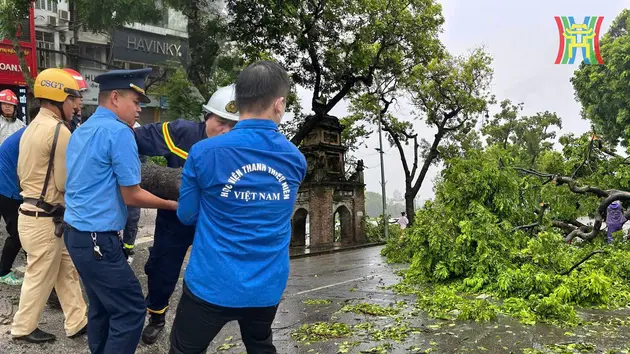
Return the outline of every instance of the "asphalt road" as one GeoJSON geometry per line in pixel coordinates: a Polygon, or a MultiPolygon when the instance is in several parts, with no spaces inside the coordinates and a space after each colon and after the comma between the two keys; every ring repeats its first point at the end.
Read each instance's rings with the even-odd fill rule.
{"type": "MultiPolygon", "coordinates": [[[[526,326],[511,318],[500,316],[498,320],[486,323],[435,320],[414,308],[414,298],[396,295],[386,287],[395,284],[401,279],[395,275],[396,266],[387,264],[380,254],[381,247],[367,248],[292,260],[290,278],[274,324],[274,342],[280,354],[393,353],[544,353],[524,350],[533,348],[543,349],[550,344],[576,345],[580,343],[591,343],[594,349],[588,353],[603,353],[610,349],[625,349],[630,340],[630,309],[623,309],[612,312],[591,311],[588,319],[598,321],[599,325],[568,329],[544,325],[526,326]],[[317,341],[302,341],[292,337],[303,326],[318,322],[344,324],[353,330],[353,334],[317,341]],[[386,306],[402,305],[402,314],[377,316],[340,311],[346,305],[367,304],[386,306]],[[355,325],[367,323],[369,328],[355,329],[355,325]],[[626,321],[624,325],[616,325],[614,321],[626,321]]],[[[10,338],[10,320],[19,300],[19,287],[0,286],[0,354],[11,353],[61,353],[66,354],[89,353],[85,337],[72,340],[64,337],[62,311],[45,307],[39,327],[58,336],[56,343],[40,345],[16,343],[10,338]]],[[[208,348],[208,353],[245,353],[237,323],[229,323],[208,348]]],[[[171,310],[167,315],[167,325],[159,341],[151,347],[140,343],[135,353],[148,354],[168,353],[170,327],[175,312],[171,310]]],[[[151,244],[149,236],[142,236],[133,267],[146,293],[146,277],[143,270],[148,254],[147,247],[151,244]]],[[[180,281],[171,302],[171,309],[176,308],[182,290],[180,281]]],[[[17,265],[23,264],[24,259],[20,258],[17,265]]],[[[567,354],[574,351],[560,351],[567,354]]]]}

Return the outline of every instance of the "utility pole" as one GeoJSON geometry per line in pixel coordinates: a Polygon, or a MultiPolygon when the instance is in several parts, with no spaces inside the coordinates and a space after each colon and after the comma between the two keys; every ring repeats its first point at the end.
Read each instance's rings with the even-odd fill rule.
{"type": "MultiPolygon", "coordinates": [[[[387,216],[387,211],[386,206],[387,202],[386,195],[386,187],[384,167],[384,159],[383,155],[384,153],[383,148],[381,123],[382,115],[381,110],[379,104],[378,119],[379,147],[378,151],[380,155],[381,180],[382,192],[383,215],[383,219],[385,234],[385,238],[388,242],[388,227],[389,219],[387,216]]],[[[381,96],[379,90],[379,101],[381,96]]]]}

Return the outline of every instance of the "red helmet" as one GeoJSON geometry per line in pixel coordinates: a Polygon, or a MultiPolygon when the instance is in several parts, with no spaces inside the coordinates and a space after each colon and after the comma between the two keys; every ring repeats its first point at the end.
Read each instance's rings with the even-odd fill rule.
{"type": "Polygon", "coordinates": [[[18,105],[18,99],[14,92],[8,89],[4,89],[6,90],[0,91],[0,103],[4,103],[16,106],[18,105]]]}
{"type": "Polygon", "coordinates": [[[80,73],[72,69],[66,68],[62,69],[71,74],[76,81],[79,87],[79,92],[82,92],[88,90],[88,86],[87,83],[83,77],[80,73]]]}

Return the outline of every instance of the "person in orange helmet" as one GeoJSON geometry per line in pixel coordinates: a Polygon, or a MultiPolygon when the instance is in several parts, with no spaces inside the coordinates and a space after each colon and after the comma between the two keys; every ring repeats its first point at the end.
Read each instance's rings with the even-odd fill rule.
{"type": "Polygon", "coordinates": [[[14,92],[8,89],[0,91],[0,145],[9,136],[25,126],[24,122],[16,118],[18,99],[14,92]]]}
{"type": "MultiPolygon", "coordinates": [[[[82,106],[79,102],[74,109],[74,114],[69,124],[70,131],[73,132],[81,125],[82,119],[81,112],[82,106]]],[[[71,74],[76,81],[79,86],[79,92],[84,93],[82,92],[88,91],[88,86],[86,81],[82,75],[78,72],[72,69],[66,68],[63,70],[71,74]]]]}

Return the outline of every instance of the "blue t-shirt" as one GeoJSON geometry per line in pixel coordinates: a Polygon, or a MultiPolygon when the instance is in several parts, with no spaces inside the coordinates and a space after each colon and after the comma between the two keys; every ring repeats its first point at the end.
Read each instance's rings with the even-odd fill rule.
{"type": "Polygon", "coordinates": [[[8,198],[16,200],[22,200],[20,193],[19,181],[17,173],[17,166],[19,151],[19,142],[26,128],[25,126],[8,137],[0,146],[0,194],[8,198]]]}
{"type": "Polygon", "coordinates": [[[177,214],[182,223],[197,226],[191,254],[184,278],[189,289],[198,297],[208,302],[219,306],[236,308],[273,306],[278,304],[285,289],[289,274],[289,245],[291,234],[291,219],[298,189],[306,173],[306,161],[302,153],[278,131],[277,125],[269,120],[256,119],[240,121],[229,133],[201,141],[193,146],[184,167],[177,214]]]}
{"type": "Polygon", "coordinates": [[[68,144],[66,156],[67,173],[65,198],[66,208],[64,219],[68,224],[81,231],[95,232],[118,231],[124,229],[127,217],[127,210],[120,191],[120,186],[131,186],[139,184],[141,180],[141,167],[133,130],[109,109],[99,106],[93,115],[72,134],[68,144]]]}

